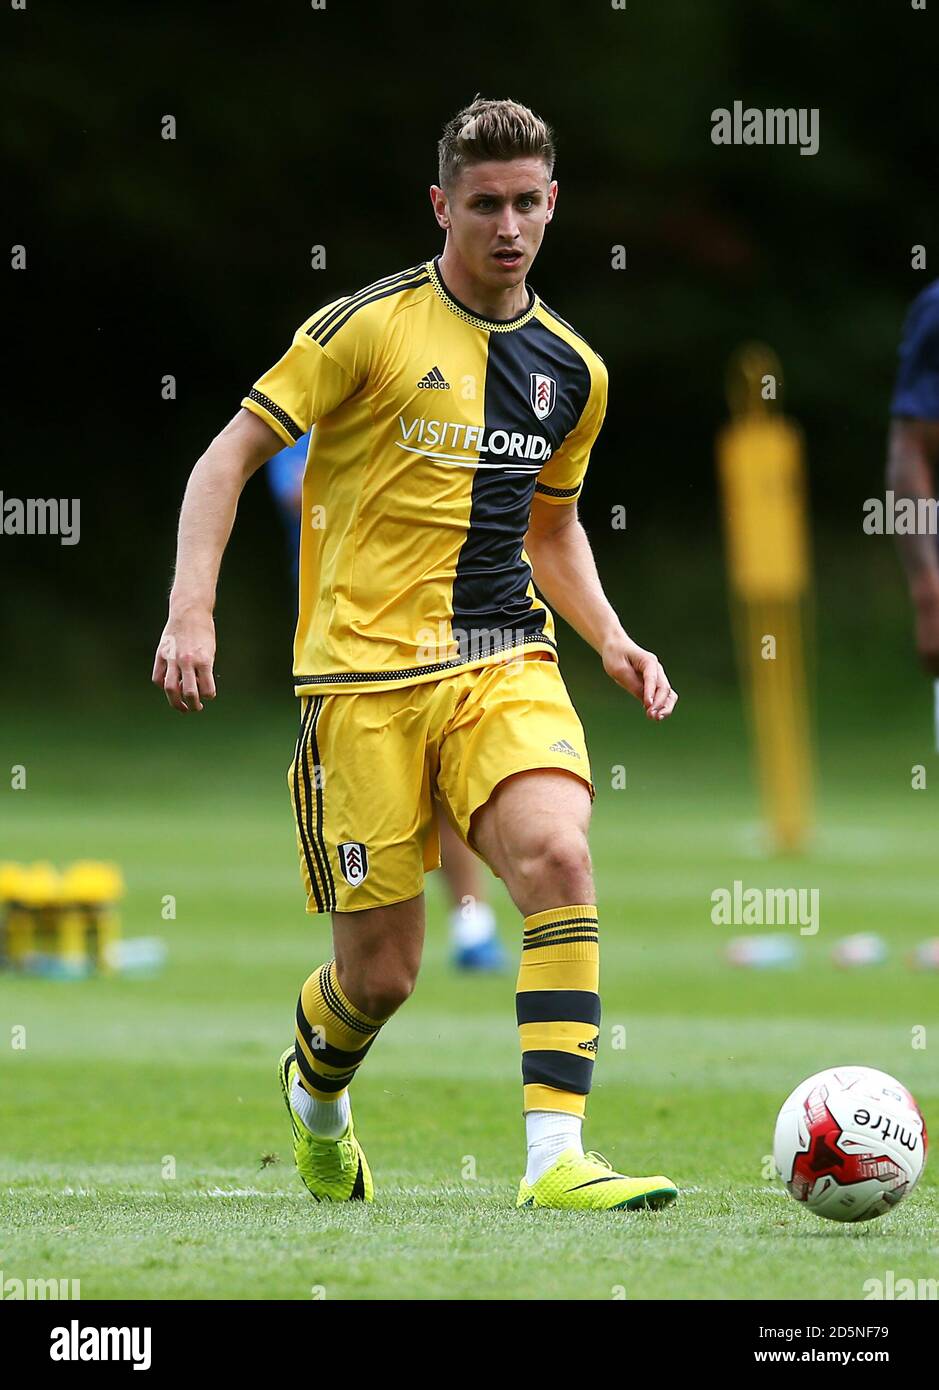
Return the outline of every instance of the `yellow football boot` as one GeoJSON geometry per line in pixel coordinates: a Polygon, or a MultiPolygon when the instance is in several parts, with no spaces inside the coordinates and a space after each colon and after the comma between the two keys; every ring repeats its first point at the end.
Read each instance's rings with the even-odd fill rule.
{"type": "Polygon", "coordinates": [[[290,1046],[281,1056],[278,1068],[279,1081],[292,1126],[295,1162],[304,1185],[318,1201],[372,1201],[374,1197],[373,1181],[365,1155],[354,1133],[351,1115],[346,1133],[337,1140],[318,1139],[310,1133],[293,1107],[290,1098],[292,1085],[297,1069],[294,1046],[290,1046]]]}
{"type": "Polygon", "coordinates": [[[521,1179],[516,1207],[540,1207],[575,1211],[657,1209],[674,1201],[678,1195],[677,1188],[669,1179],[661,1175],[649,1177],[631,1177],[615,1172],[609,1162],[595,1151],[580,1155],[574,1148],[563,1152],[549,1169],[532,1185],[521,1179]]]}

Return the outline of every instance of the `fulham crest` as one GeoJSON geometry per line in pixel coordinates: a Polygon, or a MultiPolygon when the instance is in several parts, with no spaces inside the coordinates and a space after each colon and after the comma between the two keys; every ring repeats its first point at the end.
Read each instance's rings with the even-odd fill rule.
{"type": "Polygon", "coordinates": [[[556,400],[556,383],[555,379],[543,374],[530,374],[530,399],[536,418],[542,420],[551,414],[554,408],[556,400]]]}
{"type": "Polygon", "coordinates": [[[358,842],[344,842],[337,845],[341,870],[346,880],[354,888],[363,882],[367,875],[369,866],[367,849],[364,843],[358,842]]]}

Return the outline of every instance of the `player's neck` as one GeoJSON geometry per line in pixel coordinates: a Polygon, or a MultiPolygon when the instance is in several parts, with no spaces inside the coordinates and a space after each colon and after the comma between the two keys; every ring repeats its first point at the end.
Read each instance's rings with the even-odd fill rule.
{"type": "Polygon", "coordinates": [[[528,306],[530,294],[525,281],[516,286],[498,290],[483,284],[470,273],[448,242],[438,261],[439,271],[446,289],[462,304],[481,317],[497,321],[507,321],[521,314],[528,306]]]}

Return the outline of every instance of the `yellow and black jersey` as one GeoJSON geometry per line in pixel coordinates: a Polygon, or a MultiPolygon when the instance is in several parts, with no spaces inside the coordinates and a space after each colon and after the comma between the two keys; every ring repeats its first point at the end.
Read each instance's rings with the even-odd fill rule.
{"type": "Polygon", "coordinates": [[[607,393],[607,369],[582,338],[531,292],[528,307],[511,321],[490,321],[472,312],[448,293],[435,259],[376,282],[319,310],[299,328],[287,353],[241,401],[290,445],[314,426],[303,484],[299,610],[294,652],[294,682],[298,695],[340,690],[373,690],[431,680],[533,648],[556,654],[553,616],[536,595],[523,545],[534,493],[555,504],[572,504],[579,494],[593,443],[603,422],[607,393]]]}

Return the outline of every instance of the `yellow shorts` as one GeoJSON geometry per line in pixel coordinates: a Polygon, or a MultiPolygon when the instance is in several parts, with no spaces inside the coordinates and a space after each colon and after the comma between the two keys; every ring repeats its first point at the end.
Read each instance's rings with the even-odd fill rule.
{"type": "Polygon", "coordinates": [[[519,771],[558,767],[579,775],[595,798],[584,732],[555,659],[537,651],[502,663],[471,669],[436,681],[374,692],[329,693],[302,697],[300,734],[288,775],[295,815],[300,862],[309,913],[357,911],[415,898],[424,888],[424,873],[440,866],[436,797],[464,842],[468,842],[471,817],[503,779],[519,771]]]}

